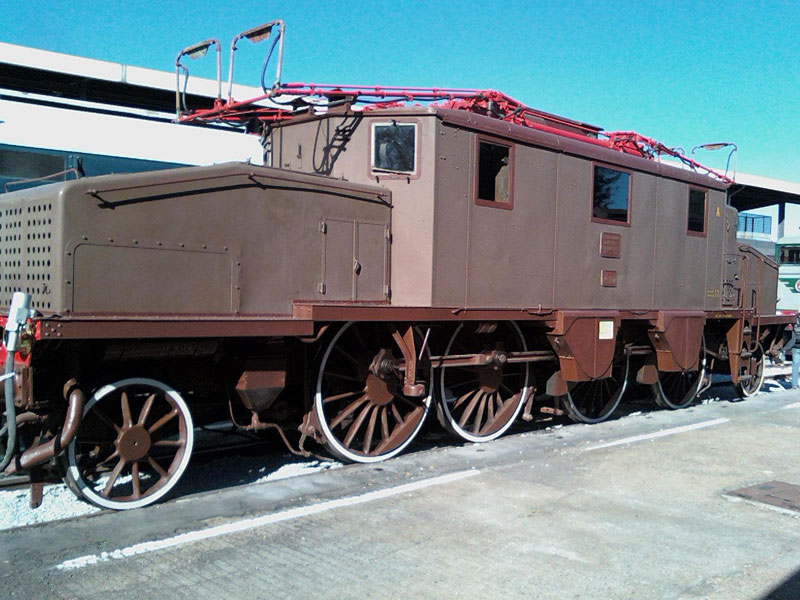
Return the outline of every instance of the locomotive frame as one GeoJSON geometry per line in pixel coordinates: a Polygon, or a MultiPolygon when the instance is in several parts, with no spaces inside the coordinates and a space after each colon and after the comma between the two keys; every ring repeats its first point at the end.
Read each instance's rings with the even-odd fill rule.
{"type": "MultiPolygon", "coordinates": [[[[0,437],[19,433],[20,444],[7,437],[5,473],[39,469],[61,456],[68,484],[84,499],[110,509],[136,508],[168,495],[186,468],[192,449],[194,424],[226,415],[242,429],[299,432],[299,449],[311,437],[344,461],[371,462],[388,459],[410,446],[432,408],[445,428],[462,440],[481,443],[502,436],[520,415],[529,421],[537,410],[592,424],[612,415],[630,383],[649,386],[658,405],[674,409],[689,405],[714,372],[727,372],[745,397],[761,388],[765,358],[778,355],[788,317],[774,314],[778,270],[774,261],[735,241],[736,211],[726,204],[727,179],[650,139],[629,132],[605,134],[597,127],[531,109],[498,92],[471,90],[411,90],[282,84],[278,81],[262,97],[243,102],[221,101],[211,110],[180,113],[180,120],[240,122],[261,133],[269,167],[235,163],[85,179],[7,194],[0,201],[1,302],[10,306],[5,421],[0,437]],[[292,94],[295,109],[264,107],[263,99],[278,100],[292,94]],[[689,170],[655,160],[662,153],[681,159],[689,170]],[[320,95],[327,102],[298,106],[306,95],[320,95]],[[409,107],[413,99],[438,102],[409,107]],[[382,103],[358,106],[370,96],[382,103]]],[[[252,31],[261,35],[275,27],[282,47],[283,24],[275,21],[252,31]]]]}

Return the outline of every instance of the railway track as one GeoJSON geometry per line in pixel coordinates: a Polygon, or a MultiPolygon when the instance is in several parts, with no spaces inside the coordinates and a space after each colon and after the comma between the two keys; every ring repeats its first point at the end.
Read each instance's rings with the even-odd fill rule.
{"type": "MultiPolygon", "coordinates": [[[[264,438],[235,442],[227,442],[204,445],[195,448],[192,454],[194,459],[202,457],[221,457],[261,446],[273,444],[273,440],[264,438]]],[[[0,476],[0,490],[17,489],[25,487],[31,484],[31,477],[26,474],[21,475],[0,476]]],[[[200,431],[225,435],[229,438],[241,437],[242,435],[211,426],[204,428],[200,431]]],[[[52,477],[44,481],[45,486],[52,485],[60,485],[63,480],[59,477],[52,477]]],[[[229,429],[231,424],[221,424],[229,429]]]]}
{"type": "Polygon", "coordinates": [[[780,365],[775,365],[765,366],[765,379],[783,378],[781,377],[787,378],[791,377],[791,362],[786,362],[780,365]]]}
{"type": "MultiPolygon", "coordinates": [[[[205,442],[194,448],[193,459],[218,459],[262,446],[275,445],[275,439],[263,437],[254,438],[249,434],[245,434],[233,431],[229,423],[221,422],[203,428],[199,431],[205,432],[205,442]],[[223,440],[215,443],[208,439],[215,435],[223,436],[223,440]],[[244,437],[248,439],[237,441],[231,439],[244,437]]],[[[0,490],[9,490],[25,488],[31,484],[31,478],[27,475],[14,475],[0,478],[0,490]]],[[[791,362],[786,362],[781,365],[771,365],[765,367],[765,380],[772,380],[788,379],[791,375],[791,362]]],[[[630,409],[637,410],[650,404],[650,399],[631,397],[622,404],[628,404],[630,409]]],[[[45,486],[62,484],[61,478],[54,477],[43,482],[45,486]]],[[[715,382],[713,387],[729,385],[721,377],[719,382],[715,382]]],[[[619,417],[624,417],[626,412],[621,405],[619,417]]],[[[547,418],[548,423],[542,423],[546,426],[554,424],[551,418],[547,418]]]]}

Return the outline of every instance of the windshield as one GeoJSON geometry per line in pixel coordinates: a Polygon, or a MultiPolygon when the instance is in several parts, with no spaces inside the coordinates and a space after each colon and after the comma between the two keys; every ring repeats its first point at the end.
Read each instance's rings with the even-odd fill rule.
{"type": "Polygon", "coordinates": [[[780,265],[800,265],[800,245],[794,245],[790,246],[783,246],[779,248],[778,261],[780,265]]]}

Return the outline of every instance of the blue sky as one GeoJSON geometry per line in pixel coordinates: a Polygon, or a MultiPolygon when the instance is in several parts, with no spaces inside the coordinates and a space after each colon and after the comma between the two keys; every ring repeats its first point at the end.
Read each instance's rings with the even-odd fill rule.
{"type": "MultiPolygon", "coordinates": [[[[800,5],[799,1],[747,2],[672,1],[538,2],[373,1],[215,2],[138,1],[2,2],[0,41],[169,71],[180,48],[208,37],[218,37],[224,45],[223,64],[227,65],[227,47],[235,33],[277,17],[286,20],[287,30],[283,81],[489,88],[498,89],[536,108],[599,125],[608,130],[633,130],[687,150],[706,142],[731,141],[739,145],[738,171],[800,182],[800,5]]],[[[237,55],[236,82],[257,85],[265,43],[255,46],[241,42],[237,55]]],[[[724,168],[726,152],[696,154],[703,163],[724,168]]],[[[193,74],[213,76],[212,59],[191,64],[193,74]]]]}

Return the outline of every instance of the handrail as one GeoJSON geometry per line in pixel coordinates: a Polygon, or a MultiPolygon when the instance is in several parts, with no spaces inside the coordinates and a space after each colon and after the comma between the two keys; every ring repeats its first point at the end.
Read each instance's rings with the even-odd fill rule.
{"type": "Polygon", "coordinates": [[[81,178],[81,175],[77,168],[72,168],[68,169],[44,176],[35,178],[6,182],[4,185],[4,190],[7,194],[9,191],[9,186],[16,185],[22,185],[34,182],[47,180],[57,176],[65,175],[69,173],[74,173],[76,180],[81,178]]]}

